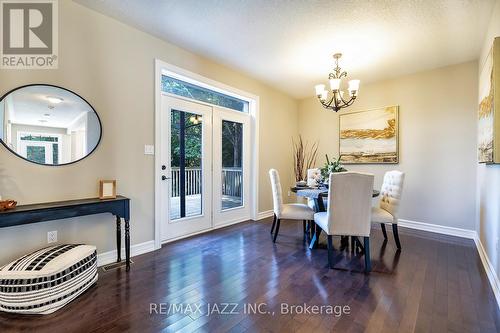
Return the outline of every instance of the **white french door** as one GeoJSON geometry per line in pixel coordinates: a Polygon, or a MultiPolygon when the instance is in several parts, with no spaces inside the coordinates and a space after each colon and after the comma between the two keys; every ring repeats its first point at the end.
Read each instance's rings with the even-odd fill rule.
{"type": "Polygon", "coordinates": [[[251,138],[250,133],[250,117],[248,114],[220,108],[214,107],[213,122],[213,205],[214,226],[219,226],[249,219],[251,211],[250,206],[250,165],[251,159],[250,142],[251,138]]]}
{"type": "Polygon", "coordinates": [[[212,108],[206,105],[168,96],[162,94],[161,123],[161,154],[160,159],[162,174],[160,194],[162,230],[162,240],[166,241],[212,228],[212,123],[212,108]]]}
{"type": "Polygon", "coordinates": [[[159,194],[162,242],[168,241],[221,226],[250,219],[251,210],[250,165],[251,159],[250,136],[250,115],[184,99],[162,94],[161,100],[160,131],[160,167],[162,179],[159,194]]]}

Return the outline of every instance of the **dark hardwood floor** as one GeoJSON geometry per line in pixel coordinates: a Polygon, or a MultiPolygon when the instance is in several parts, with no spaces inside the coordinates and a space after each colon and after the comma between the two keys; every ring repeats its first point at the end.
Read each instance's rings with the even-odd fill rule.
{"type": "MultiPolygon", "coordinates": [[[[348,252],[338,252],[336,270],[327,269],[327,252],[325,248],[309,250],[302,236],[302,222],[283,221],[277,243],[273,244],[270,234],[271,218],[263,222],[247,222],[166,245],[159,251],[136,257],[129,274],[122,268],[106,272],[101,270],[98,283],[79,298],[58,312],[47,316],[25,316],[0,314],[0,332],[179,332],[371,332],[500,332],[500,314],[473,241],[399,228],[403,251],[397,251],[390,231],[388,242],[383,242],[381,229],[374,229],[371,242],[372,270],[370,274],[363,274],[364,260],[348,252]],[[348,306],[350,311],[339,316],[332,314],[280,314],[281,303],[292,305],[329,305],[348,306]],[[244,304],[266,303],[265,310],[276,314],[244,314],[244,304]],[[193,304],[191,311],[168,313],[168,304],[193,304]],[[237,313],[207,315],[208,305],[221,311],[237,313]],[[231,304],[224,310],[225,303],[237,303],[237,309],[231,304]],[[202,306],[202,313],[195,311],[195,305],[202,306]]],[[[339,239],[334,243],[338,251],[339,239]]]]}

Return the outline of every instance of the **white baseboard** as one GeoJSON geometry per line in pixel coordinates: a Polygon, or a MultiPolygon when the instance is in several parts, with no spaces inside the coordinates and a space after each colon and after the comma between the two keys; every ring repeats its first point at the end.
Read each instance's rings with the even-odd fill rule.
{"type": "Polygon", "coordinates": [[[476,232],[476,236],[474,239],[480,258],[487,275],[489,281],[496,299],[498,307],[500,308],[500,281],[493,266],[490,261],[480,239],[478,234],[476,232]]]}
{"type": "Polygon", "coordinates": [[[401,219],[398,220],[398,226],[419,230],[454,236],[470,239],[474,240],[481,261],[486,273],[493,292],[497,302],[497,306],[500,308],[500,281],[493,266],[490,261],[484,248],[476,231],[474,230],[463,229],[425,223],[401,219]]]}
{"type": "Polygon", "coordinates": [[[442,234],[459,237],[470,239],[475,239],[477,233],[473,230],[457,228],[445,226],[426,223],[402,219],[398,219],[398,225],[402,227],[419,230],[442,234]]]}
{"type": "Polygon", "coordinates": [[[267,210],[269,211],[259,212],[257,219],[258,220],[260,220],[271,217],[274,215],[274,211],[272,210],[267,210]]]}
{"type": "MultiPolygon", "coordinates": [[[[153,240],[142,243],[136,244],[131,246],[131,257],[151,252],[155,250],[155,244],[154,240],[153,240]]],[[[101,266],[113,263],[115,263],[117,258],[117,250],[112,250],[112,251],[101,253],[97,255],[97,262],[98,266],[101,266]]],[[[125,257],[125,248],[121,249],[121,256],[123,260],[125,257]]]]}

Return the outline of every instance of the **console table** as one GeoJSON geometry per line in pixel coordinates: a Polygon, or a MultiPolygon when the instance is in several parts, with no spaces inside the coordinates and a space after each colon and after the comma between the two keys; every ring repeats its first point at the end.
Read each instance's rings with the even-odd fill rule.
{"type": "Polygon", "coordinates": [[[25,224],[36,223],[82,216],[106,213],[112,213],[116,218],[117,263],[121,261],[121,219],[123,218],[125,222],[125,240],[126,270],[129,271],[130,267],[130,199],[122,196],[117,196],[117,198],[104,200],[97,198],[63,201],[18,206],[14,209],[0,212],[0,228],[16,226],[25,224]]]}

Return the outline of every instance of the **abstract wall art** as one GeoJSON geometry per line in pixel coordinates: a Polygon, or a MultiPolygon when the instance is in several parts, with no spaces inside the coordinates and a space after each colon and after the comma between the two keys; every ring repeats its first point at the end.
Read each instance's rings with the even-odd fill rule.
{"type": "Polygon", "coordinates": [[[495,87],[500,87],[500,37],[495,38],[492,47],[480,70],[479,85],[478,131],[478,163],[500,163],[500,115],[497,113],[500,112],[500,89],[495,89],[495,87]]]}
{"type": "Polygon", "coordinates": [[[396,164],[399,162],[398,121],[399,106],[390,106],[364,111],[340,114],[339,119],[340,126],[339,131],[340,136],[339,141],[340,145],[339,149],[341,157],[341,162],[345,164],[396,164]]]}

